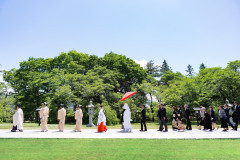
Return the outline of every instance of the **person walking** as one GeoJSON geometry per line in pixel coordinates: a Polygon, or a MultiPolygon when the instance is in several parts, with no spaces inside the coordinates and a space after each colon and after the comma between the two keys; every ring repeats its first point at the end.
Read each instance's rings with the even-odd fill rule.
{"type": "Polygon", "coordinates": [[[76,112],[75,111],[75,116],[76,124],[74,130],[76,132],[81,132],[82,130],[82,123],[83,113],[81,107],[82,109],[82,105],[77,105],[76,112]]]}
{"type": "Polygon", "coordinates": [[[146,122],[146,116],[145,105],[142,105],[141,108],[142,108],[141,115],[141,130],[139,131],[146,131],[147,131],[146,122]],[[144,126],[144,130],[143,130],[143,126],[144,126]]]}
{"type": "Polygon", "coordinates": [[[44,102],[43,106],[40,111],[41,125],[41,130],[42,128],[41,132],[47,132],[48,130],[47,124],[49,115],[49,108],[47,107],[48,103],[44,102]]]}
{"type": "Polygon", "coordinates": [[[204,121],[204,130],[208,130],[209,128],[209,131],[212,131],[212,127],[211,118],[210,114],[208,113],[206,109],[202,110],[204,111],[204,118],[205,116],[204,121]]]}
{"type": "Polygon", "coordinates": [[[17,105],[17,108],[13,116],[13,126],[11,132],[17,132],[15,131],[19,130],[19,132],[23,132],[23,121],[24,119],[23,114],[23,110],[21,109],[21,105],[19,102],[17,105]]]}
{"type": "Polygon", "coordinates": [[[233,109],[233,116],[232,114],[233,120],[233,121],[235,124],[234,130],[237,131],[238,127],[238,122],[240,118],[240,107],[238,105],[237,101],[234,101],[233,107],[234,111],[233,109]]]}
{"type": "Polygon", "coordinates": [[[97,122],[98,128],[98,132],[106,132],[107,131],[106,124],[106,118],[104,110],[102,105],[100,105],[99,108],[100,112],[99,110],[98,120],[98,124],[97,122]]]}
{"type": "Polygon", "coordinates": [[[60,104],[60,107],[58,111],[58,115],[59,125],[58,126],[59,132],[63,132],[64,128],[66,113],[66,109],[64,108],[64,104],[60,104]]]}
{"type": "Polygon", "coordinates": [[[219,116],[221,123],[221,128],[223,128],[223,131],[226,132],[228,128],[227,122],[227,118],[226,114],[224,110],[224,106],[220,105],[219,108],[219,116]]]}
{"type": "Polygon", "coordinates": [[[172,128],[175,132],[178,128],[177,123],[177,115],[176,108],[174,105],[172,108],[172,128]]]}
{"type": "Polygon", "coordinates": [[[209,109],[209,111],[211,119],[213,130],[216,128],[218,129],[220,127],[216,124],[215,113],[212,106],[210,106],[209,109]]]}
{"type": "Polygon", "coordinates": [[[160,127],[158,131],[159,131],[168,132],[167,123],[166,109],[165,108],[162,102],[160,105],[160,107],[158,111],[158,117],[160,121],[160,127]],[[163,131],[163,124],[165,126],[165,130],[163,131]]]}
{"type": "Polygon", "coordinates": [[[186,126],[187,131],[188,130],[192,130],[191,123],[190,119],[191,121],[191,114],[190,109],[189,109],[187,104],[184,105],[185,111],[185,116],[187,125],[186,126]]]}

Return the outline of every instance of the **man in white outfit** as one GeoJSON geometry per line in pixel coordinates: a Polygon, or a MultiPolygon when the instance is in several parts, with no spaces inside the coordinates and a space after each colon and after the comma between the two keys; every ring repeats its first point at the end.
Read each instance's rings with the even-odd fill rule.
{"type": "Polygon", "coordinates": [[[19,130],[19,132],[23,132],[23,120],[24,120],[23,116],[23,112],[21,108],[21,104],[17,104],[17,110],[16,110],[14,115],[13,116],[13,127],[11,131],[12,132],[17,132],[15,131],[19,130]]]}
{"type": "Polygon", "coordinates": [[[49,108],[46,106],[48,105],[45,101],[43,105],[43,106],[40,111],[41,125],[41,127],[42,131],[40,132],[47,132],[48,130],[47,125],[49,114],[49,108]]]}

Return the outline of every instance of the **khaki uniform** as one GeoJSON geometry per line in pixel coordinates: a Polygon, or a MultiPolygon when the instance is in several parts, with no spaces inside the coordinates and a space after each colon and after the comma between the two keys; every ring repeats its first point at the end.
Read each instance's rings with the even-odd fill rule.
{"type": "Polygon", "coordinates": [[[76,122],[75,131],[77,131],[81,132],[82,130],[82,122],[83,114],[81,109],[77,110],[76,109],[75,116],[76,122]]]}
{"type": "Polygon", "coordinates": [[[49,114],[49,109],[46,105],[45,107],[42,107],[40,111],[41,125],[42,132],[43,131],[47,131],[48,130],[47,125],[49,114]]]}
{"type": "Polygon", "coordinates": [[[59,122],[58,129],[61,131],[65,130],[64,129],[65,120],[66,114],[66,110],[63,108],[62,108],[58,110],[58,118],[59,122]]]}

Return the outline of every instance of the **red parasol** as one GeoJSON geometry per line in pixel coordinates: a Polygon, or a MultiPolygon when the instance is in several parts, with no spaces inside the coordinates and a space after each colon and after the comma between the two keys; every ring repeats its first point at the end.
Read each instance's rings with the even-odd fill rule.
{"type": "Polygon", "coordinates": [[[126,93],[125,94],[121,100],[122,101],[130,97],[136,93],[138,92],[128,92],[126,93]]]}

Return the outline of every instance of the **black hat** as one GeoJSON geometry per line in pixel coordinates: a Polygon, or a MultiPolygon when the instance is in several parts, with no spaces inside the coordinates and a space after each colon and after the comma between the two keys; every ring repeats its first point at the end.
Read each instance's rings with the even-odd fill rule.
{"type": "Polygon", "coordinates": [[[78,105],[77,107],[82,108],[82,105],[78,105]]]}
{"type": "Polygon", "coordinates": [[[61,107],[65,106],[63,105],[65,104],[60,104],[61,107]]]}
{"type": "Polygon", "coordinates": [[[46,102],[42,103],[47,106],[49,104],[46,102]]]}
{"type": "Polygon", "coordinates": [[[18,102],[17,107],[21,108],[21,104],[19,103],[18,102]]]}

